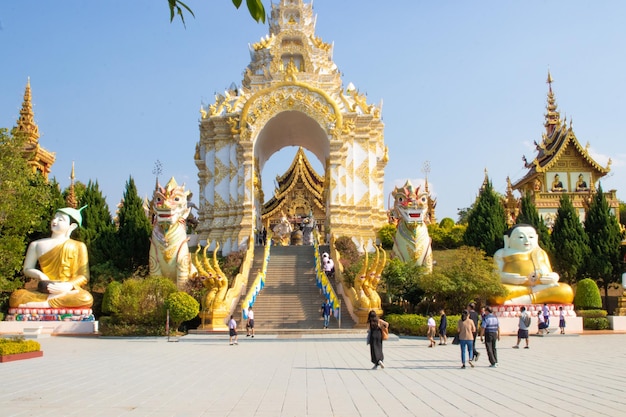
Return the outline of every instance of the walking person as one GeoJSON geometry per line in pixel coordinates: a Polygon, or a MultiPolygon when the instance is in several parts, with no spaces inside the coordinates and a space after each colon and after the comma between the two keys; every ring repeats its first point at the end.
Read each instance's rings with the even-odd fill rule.
{"type": "Polygon", "coordinates": [[[538,325],[538,330],[537,334],[543,336],[545,331],[548,335],[549,333],[548,326],[545,320],[545,316],[541,313],[543,312],[539,312],[537,313],[538,325]]]}
{"type": "Polygon", "coordinates": [[[370,351],[371,361],[374,365],[372,369],[376,369],[379,367],[384,368],[384,359],[383,350],[382,329],[383,327],[388,328],[389,324],[385,321],[379,318],[374,310],[370,310],[368,317],[368,342],[370,346],[370,351]]]}
{"type": "Polygon", "coordinates": [[[324,321],[324,329],[328,328],[330,316],[332,315],[332,309],[328,299],[326,299],[321,308],[322,308],[322,314],[324,321]]]}
{"type": "MultiPolygon", "coordinates": [[[[477,350],[476,338],[478,334],[479,325],[478,322],[478,314],[475,309],[475,303],[471,302],[468,306],[468,316],[474,323],[475,329],[473,335],[473,355],[472,357],[473,361],[478,361],[480,354],[477,350]]],[[[481,310],[481,323],[484,318],[482,315],[483,310],[484,312],[484,306],[481,310]]]]}
{"type": "Polygon", "coordinates": [[[512,348],[518,349],[522,339],[525,339],[525,349],[529,349],[529,330],[531,323],[531,319],[530,315],[526,310],[525,306],[522,306],[520,310],[518,327],[517,340],[516,345],[512,348]]]}
{"type": "Polygon", "coordinates": [[[444,309],[441,309],[440,312],[439,334],[439,345],[446,345],[447,343],[447,317],[444,309]]]}
{"type": "Polygon", "coordinates": [[[427,323],[428,326],[427,335],[429,342],[430,342],[429,347],[430,348],[434,347],[435,345],[434,337],[436,332],[436,323],[431,313],[429,316],[427,323]]]}
{"type": "Polygon", "coordinates": [[[230,318],[228,325],[229,329],[229,339],[230,345],[238,345],[238,340],[237,325],[236,320],[235,320],[233,315],[231,315],[230,318]]]}
{"type": "Polygon", "coordinates": [[[549,335],[549,331],[550,319],[549,321],[550,315],[550,311],[548,306],[547,303],[544,303],[543,306],[542,311],[544,319],[546,326],[546,330],[549,335]]]}
{"type": "Polygon", "coordinates": [[[480,337],[481,342],[484,340],[490,364],[490,367],[498,367],[498,363],[496,342],[500,340],[500,330],[498,318],[493,313],[492,308],[488,306],[485,310],[487,314],[481,324],[480,337]]]}
{"type": "Polygon", "coordinates": [[[254,313],[252,308],[251,305],[248,309],[247,314],[248,318],[246,327],[247,331],[247,333],[246,337],[252,336],[250,337],[254,338],[254,313]]]}
{"type": "Polygon", "coordinates": [[[565,334],[565,329],[566,325],[564,311],[562,306],[559,306],[559,322],[560,334],[565,334]]]}
{"type": "Polygon", "coordinates": [[[466,349],[469,360],[469,365],[473,368],[474,366],[473,361],[473,351],[474,353],[473,345],[474,335],[476,332],[476,328],[473,321],[468,318],[469,314],[468,310],[464,310],[461,315],[461,321],[459,321],[457,326],[459,343],[461,350],[462,369],[466,369],[466,349]]]}

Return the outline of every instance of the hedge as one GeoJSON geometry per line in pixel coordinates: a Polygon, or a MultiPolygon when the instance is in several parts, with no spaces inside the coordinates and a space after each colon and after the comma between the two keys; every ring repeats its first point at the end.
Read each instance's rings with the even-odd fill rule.
{"type": "Polygon", "coordinates": [[[0,355],[7,355],[23,353],[40,351],[41,347],[39,343],[33,340],[25,340],[21,338],[14,338],[8,339],[4,338],[0,338],[0,355]]]}

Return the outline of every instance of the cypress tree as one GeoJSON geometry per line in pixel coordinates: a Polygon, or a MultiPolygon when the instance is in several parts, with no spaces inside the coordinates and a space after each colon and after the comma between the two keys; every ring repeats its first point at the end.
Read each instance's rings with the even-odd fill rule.
{"type": "Polygon", "coordinates": [[[119,227],[116,236],[119,247],[118,255],[114,261],[115,265],[121,270],[130,273],[134,272],[139,268],[148,266],[151,229],[151,225],[145,213],[142,200],[138,195],[136,187],[133,178],[129,177],[123,196],[123,200],[118,212],[119,227]]]}
{"type": "Polygon", "coordinates": [[[596,194],[592,200],[584,222],[585,231],[589,239],[590,253],[586,261],[586,270],[591,277],[597,281],[601,281],[606,295],[608,291],[608,287],[611,282],[617,282],[619,277],[621,232],[616,218],[611,212],[607,201],[603,193],[601,185],[599,185],[596,194]]]}
{"type": "Polygon", "coordinates": [[[590,252],[588,238],[581,223],[577,212],[567,194],[563,194],[560,199],[560,204],[552,233],[552,241],[554,245],[554,259],[553,266],[556,272],[566,281],[571,284],[576,281],[576,275],[583,265],[590,252]]]}
{"type": "Polygon", "coordinates": [[[87,185],[81,198],[79,203],[79,207],[88,206],[81,212],[83,219],[82,227],[77,230],[77,235],[87,246],[89,253],[89,262],[91,267],[105,263],[115,256],[116,250],[115,228],[109,208],[105,198],[99,188],[99,184],[90,180],[87,185]]]}
{"type": "Polygon", "coordinates": [[[489,256],[493,256],[496,250],[503,246],[503,237],[506,230],[506,220],[504,208],[499,197],[493,189],[491,182],[487,179],[475,203],[468,216],[468,223],[463,240],[466,245],[475,247],[481,249],[489,256]]]}

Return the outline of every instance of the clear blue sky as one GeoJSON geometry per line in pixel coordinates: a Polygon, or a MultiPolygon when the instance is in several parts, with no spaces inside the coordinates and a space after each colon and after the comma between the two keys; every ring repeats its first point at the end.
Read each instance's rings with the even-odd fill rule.
{"type": "MultiPolygon", "coordinates": [[[[612,157],[612,173],[601,182],[604,190],[617,189],[620,200],[626,191],[626,130],[623,123],[626,106],[626,1],[604,1],[421,1],[315,0],[317,36],[334,44],[334,61],[342,72],[344,87],[350,82],[367,95],[370,103],[384,102],[382,114],[390,160],[385,171],[386,193],[407,179],[418,182],[425,162],[430,163],[429,183],[438,200],[437,217],[457,217],[457,209],[472,205],[487,169],[496,191],[505,192],[507,175],[513,182],[525,174],[521,157],[535,158],[534,141],[541,141],[546,101],[548,68],[554,77],[553,87],[561,115],[573,120],[574,131],[583,146],[589,141],[592,154],[602,166],[612,157]]],[[[170,24],[167,0],[50,1],[46,0],[4,0],[0,2],[0,48],[3,60],[0,82],[0,127],[13,127],[17,121],[28,76],[31,80],[35,118],[41,131],[40,145],[57,154],[52,174],[65,188],[74,161],[78,181],[97,180],[113,212],[130,175],[135,179],[140,197],[152,195],[155,179],[153,171],[157,159],[163,163],[162,184],[172,176],[184,184],[198,197],[197,170],[193,160],[201,104],[213,103],[215,92],[222,92],[233,82],[240,86],[242,74],[251,59],[247,47],[268,33],[268,25],[255,23],[244,8],[237,11],[230,0],[186,0],[196,17],[187,16],[185,28],[179,19],[170,24]]],[[[272,196],[273,179],[287,168],[295,149],[276,153],[264,167],[263,182],[266,195],[272,196]]]]}

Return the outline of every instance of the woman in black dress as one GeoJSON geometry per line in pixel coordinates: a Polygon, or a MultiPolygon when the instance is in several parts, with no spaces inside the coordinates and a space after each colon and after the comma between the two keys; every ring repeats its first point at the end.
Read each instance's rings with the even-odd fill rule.
{"type": "Polygon", "coordinates": [[[371,362],[374,364],[373,369],[377,369],[379,367],[384,368],[384,362],[383,364],[384,357],[382,347],[382,328],[388,328],[388,323],[378,317],[375,311],[373,310],[369,312],[368,321],[369,326],[368,331],[368,341],[370,346],[371,362]]]}

